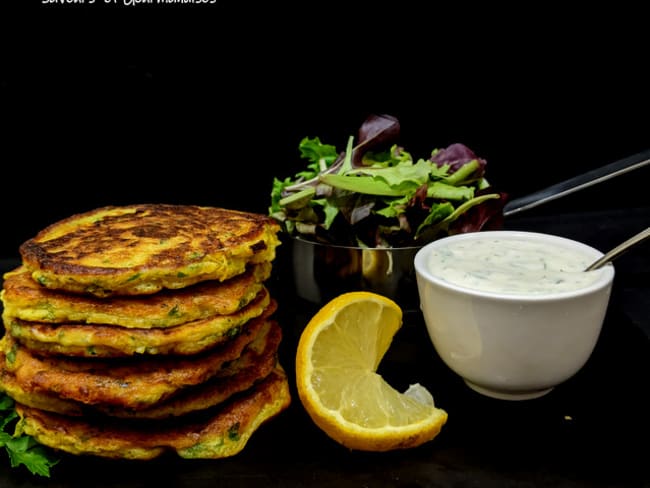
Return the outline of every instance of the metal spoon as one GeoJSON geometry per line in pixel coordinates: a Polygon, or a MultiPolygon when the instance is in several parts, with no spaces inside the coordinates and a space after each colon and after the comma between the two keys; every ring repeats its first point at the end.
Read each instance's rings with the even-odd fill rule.
{"type": "Polygon", "coordinates": [[[619,256],[633,246],[641,242],[650,237],[650,227],[649,227],[642,231],[620,244],[605,254],[586,268],[585,271],[589,271],[597,269],[619,256]]]}

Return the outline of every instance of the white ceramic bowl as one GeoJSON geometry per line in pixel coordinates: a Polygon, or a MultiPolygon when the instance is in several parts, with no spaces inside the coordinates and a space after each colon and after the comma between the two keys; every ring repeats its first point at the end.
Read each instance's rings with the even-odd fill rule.
{"type": "MultiPolygon", "coordinates": [[[[436,351],[449,368],[462,377],[469,387],[487,396],[514,400],[540,397],[578,372],[588,360],[597,342],[607,309],[615,270],[611,264],[590,273],[591,282],[572,289],[556,290],[554,282],[546,283],[548,291],[527,291],[546,281],[535,271],[520,284],[525,290],[517,291],[507,289],[509,285],[520,280],[517,276],[504,279],[505,288],[495,291],[480,289],[483,285],[454,283],[455,277],[443,279],[444,274],[461,266],[468,266],[474,260],[466,255],[449,259],[446,271],[432,269],[431,260],[447,248],[466,253],[485,247],[496,237],[502,241],[496,248],[501,257],[492,257],[491,261],[478,266],[478,273],[488,270],[494,272],[503,266],[522,265],[522,260],[510,248],[523,242],[540,245],[543,253],[557,248],[560,260],[575,252],[583,262],[575,269],[580,269],[600,257],[604,253],[582,243],[562,237],[540,233],[498,230],[461,234],[443,238],[426,245],[415,255],[414,262],[420,305],[429,334],[436,351]]],[[[468,274],[477,274],[476,268],[468,274]]]]}

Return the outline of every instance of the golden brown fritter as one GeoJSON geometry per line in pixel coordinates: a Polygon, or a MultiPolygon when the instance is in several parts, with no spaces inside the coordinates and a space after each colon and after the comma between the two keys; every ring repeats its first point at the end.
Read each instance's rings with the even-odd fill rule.
{"type": "MultiPolygon", "coordinates": [[[[99,404],[90,406],[71,400],[63,399],[55,395],[36,391],[28,392],[24,390],[11,372],[0,366],[0,390],[3,390],[17,402],[32,407],[56,413],[75,416],[102,413],[106,415],[124,418],[136,418],[159,419],[187,414],[199,410],[210,408],[225,401],[233,395],[251,387],[271,373],[277,364],[277,353],[282,334],[279,326],[273,324],[267,335],[260,334],[247,346],[239,357],[223,366],[216,376],[196,386],[190,386],[167,399],[144,409],[134,410],[99,404]]],[[[0,364],[5,364],[5,355],[0,350],[0,364]]]]}
{"type": "Polygon", "coordinates": [[[20,246],[22,265],[5,275],[1,296],[5,333],[0,335],[0,389],[13,398],[21,419],[17,428],[47,446],[73,454],[132,459],[150,459],[167,452],[176,452],[180,457],[213,459],[231,456],[242,450],[255,429],[288,407],[291,401],[288,379],[277,358],[283,331],[271,317],[278,306],[263,283],[270,277],[281,226],[267,215],[218,208],[188,205],[143,204],[124,206],[108,206],[70,216],[45,228],[20,246]]]}
{"type": "Polygon", "coordinates": [[[210,280],[178,290],[163,290],[153,295],[124,297],[118,296],[103,298],[67,293],[43,287],[32,279],[29,271],[23,265],[5,274],[0,296],[4,308],[3,317],[5,324],[16,318],[26,321],[53,323],[79,322],[84,323],[116,325],[136,328],[169,327],[204,318],[235,313],[256,297],[271,274],[272,265],[269,261],[251,266],[246,272],[224,281],[210,280]]]}
{"type": "Polygon", "coordinates": [[[280,241],[277,235],[280,229],[278,222],[266,215],[219,208],[188,205],[142,204],[126,206],[109,206],[74,215],[50,225],[22,244],[19,248],[23,263],[32,273],[32,277],[39,283],[48,288],[99,296],[152,294],[164,288],[177,289],[210,279],[222,281],[244,272],[248,264],[272,261],[280,241]]]}
{"type": "Polygon", "coordinates": [[[206,409],[224,402],[234,394],[249,389],[269,375],[277,365],[277,356],[281,335],[281,328],[274,322],[267,335],[256,340],[245,348],[241,356],[224,366],[216,376],[199,385],[188,387],[164,401],[160,402],[149,408],[141,410],[132,410],[109,408],[99,408],[102,412],[108,415],[123,418],[137,418],[160,419],[184,415],[191,412],[206,409]]]}
{"type": "Polygon", "coordinates": [[[62,357],[39,357],[20,345],[7,333],[0,341],[0,348],[5,354],[5,368],[14,375],[21,389],[27,393],[34,392],[48,394],[90,405],[111,405],[128,409],[141,409],[149,407],[170,397],[184,388],[202,383],[213,377],[218,376],[224,365],[240,356],[245,347],[260,334],[267,337],[271,328],[277,325],[262,318],[257,318],[248,322],[240,334],[231,340],[205,353],[185,357],[165,356],[127,358],[114,360],[106,359],[86,359],[62,357]]]}
{"type": "Polygon", "coordinates": [[[167,354],[186,355],[197,354],[233,338],[239,333],[249,320],[262,316],[267,319],[277,308],[277,304],[270,296],[267,289],[263,288],[256,299],[235,313],[228,315],[219,315],[186,323],[172,327],[139,329],[107,325],[77,324],[49,324],[22,321],[17,319],[5,320],[5,328],[21,344],[34,352],[47,355],[58,355],[82,357],[113,358],[145,354],[150,355],[167,354]]]}
{"type": "Polygon", "coordinates": [[[84,405],[80,403],[67,400],[49,394],[30,392],[26,392],[16,380],[15,376],[9,371],[4,366],[6,358],[4,352],[0,350],[0,361],[3,363],[0,367],[0,391],[4,392],[16,402],[24,404],[31,407],[62,414],[71,415],[84,415],[86,410],[84,405]]]}
{"type": "Polygon", "coordinates": [[[229,457],[239,453],[245,446],[253,433],[265,422],[274,417],[290,405],[291,399],[287,376],[279,365],[274,371],[258,384],[214,408],[197,413],[167,420],[139,421],[104,418],[100,420],[87,417],[70,417],[44,411],[16,403],[16,410],[21,418],[19,425],[22,433],[32,436],[41,444],[76,455],[92,455],[101,457],[145,460],[154,458],[166,452],[176,452],[181,458],[196,459],[213,459],[229,457]]]}

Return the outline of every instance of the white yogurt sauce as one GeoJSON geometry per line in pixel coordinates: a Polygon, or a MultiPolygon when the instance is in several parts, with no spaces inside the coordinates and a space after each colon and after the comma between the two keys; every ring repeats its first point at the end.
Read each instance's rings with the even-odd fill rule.
{"type": "Polygon", "coordinates": [[[433,249],[430,255],[428,266],[431,273],[440,279],[459,286],[490,292],[522,294],[541,294],[576,290],[591,285],[600,275],[602,270],[587,272],[582,271],[596,259],[588,257],[576,250],[545,242],[531,241],[523,239],[490,238],[480,239],[458,240],[446,246],[433,249]]]}

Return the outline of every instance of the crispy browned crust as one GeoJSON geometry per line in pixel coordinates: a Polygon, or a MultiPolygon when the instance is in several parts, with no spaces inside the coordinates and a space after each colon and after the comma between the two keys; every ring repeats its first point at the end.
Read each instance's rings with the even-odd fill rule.
{"type": "Polygon", "coordinates": [[[197,354],[226,342],[236,336],[246,325],[248,321],[258,317],[265,319],[271,316],[277,308],[277,302],[271,298],[267,289],[263,288],[255,299],[243,308],[233,314],[215,316],[190,322],[172,327],[140,329],[106,325],[76,324],[47,324],[13,319],[5,322],[8,333],[29,350],[44,355],[56,355],[95,358],[110,358],[127,357],[135,355],[159,355],[164,354],[187,355],[197,354]]]}
{"type": "Polygon", "coordinates": [[[63,399],[55,395],[37,391],[25,392],[13,374],[3,366],[6,359],[4,352],[0,351],[0,390],[3,390],[17,402],[32,407],[60,414],[76,416],[102,413],[109,416],[124,418],[136,418],[159,419],[184,415],[196,411],[210,408],[225,401],[233,395],[249,388],[269,375],[277,365],[277,353],[281,338],[281,328],[274,324],[265,337],[261,333],[252,343],[247,346],[239,357],[223,366],[216,375],[203,383],[183,389],[166,400],[157,403],[147,408],[135,410],[99,404],[90,406],[71,400],[63,399]]]}
{"type": "Polygon", "coordinates": [[[7,333],[0,341],[0,347],[6,355],[5,368],[14,375],[21,389],[27,393],[34,392],[55,396],[89,405],[113,406],[134,410],[147,408],[170,397],[184,388],[202,383],[217,375],[227,363],[239,357],[246,346],[254,341],[261,333],[265,339],[272,328],[279,327],[274,322],[257,318],[250,321],[238,336],[206,353],[183,357],[165,356],[126,358],[117,360],[101,359],[84,359],[60,357],[40,357],[21,346],[7,333]]]}
{"type": "Polygon", "coordinates": [[[91,455],[103,457],[148,460],[167,452],[176,452],[180,457],[189,458],[217,459],[235,455],[243,449],[254,432],[264,423],[290,406],[291,399],[287,376],[279,365],[271,374],[254,386],[212,409],[168,420],[145,421],[111,420],[88,417],[71,417],[48,412],[16,403],[16,410],[21,418],[20,427],[24,433],[32,436],[41,444],[76,455],[91,455]]]}
{"type": "Polygon", "coordinates": [[[109,206],[70,216],[45,228],[34,237],[24,242],[19,249],[23,262],[32,272],[33,278],[45,287],[79,293],[87,293],[99,296],[151,294],[165,288],[177,289],[208,279],[224,280],[243,272],[247,264],[273,260],[275,247],[280,244],[277,234],[280,228],[278,222],[266,215],[226,209],[191,205],[143,204],[127,206],[109,206]]]}
{"type": "Polygon", "coordinates": [[[4,392],[16,402],[27,406],[61,414],[79,416],[85,414],[86,407],[82,404],[68,400],[62,399],[56,396],[42,393],[26,392],[16,380],[15,376],[3,366],[6,360],[4,351],[0,351],[0,361],[2,365],[0,368],[0,391],[4,392]]]}
{"type": "Polygon", "coordinates": [[[4,274],[3,289],[0,295],[3,305],[3,318],[6,324],[15,318],[27,321],[50,323],[72,322],[115,325],[134,328],[171,327],[192,321],[217,315],[227,315],[235,313],[254,299],[263,287],[263,282],[270,277],[272,266],[270,261],[253,265],[245,272],[225,281],[210,280],[177,290],[163,290],[158,293],[144,297],[132,296],[127,297],[115,296],[103,298],[68,293],[43,287],[31,278],[31,272],[23,266],[4,274]]]}

